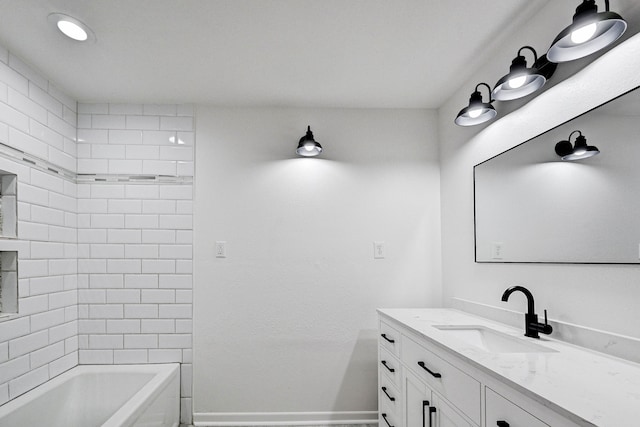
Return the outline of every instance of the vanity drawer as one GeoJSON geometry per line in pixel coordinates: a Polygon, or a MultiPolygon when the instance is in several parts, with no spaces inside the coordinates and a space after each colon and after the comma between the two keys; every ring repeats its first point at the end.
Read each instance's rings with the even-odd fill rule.
{"type": "Polygon", "coordinates": [[[467,374],[407,337],[402,336],[402,362],[412,370],[434,390],[438,392],[478,425],[480,425],[481,411],[481,387],[479,382],[467,374]]]}
{"type": "Polygon", "coordinates": [[[380,362],[379,364],[380,378],[388,378],[396,387],[401,388],[401,365],[398,359],[381,346],[379,349],[380,362]]]}
{"type": "Polygon", "coordinates": [[[398,388],[384,378],[382,378],[380,382],[378,392],[380,407],[385,406],[387,410],[392,412],[400,416],[402,413],[403,404],[402,406],[402,397],[400,392],[398,388]]]}
{"type": "Polygon", "coordinates": [[[508,400],[487,387],[485,387],[486,397],[485,395],[486,413],[486,427],[549,427],[548,425],[508,400]],[[502,423],[498,424],[499,420],[508,423],[506,424],[502,423]]]}
{"type": "Polygon", "coordinates": [[[388,406],[383,400],[380,404],[379,417],[379,427],[402,427],[402,410],[395,411],[393,407],[388,406]]]}
{"type": "Polygon", "coordinates": [[[379,342],[381,347],[384,348],[397,357],[399,357],[400,343],[400,339],[401,335],[399,331],[381,320],[380,325],[380,331],[379,342]]]}

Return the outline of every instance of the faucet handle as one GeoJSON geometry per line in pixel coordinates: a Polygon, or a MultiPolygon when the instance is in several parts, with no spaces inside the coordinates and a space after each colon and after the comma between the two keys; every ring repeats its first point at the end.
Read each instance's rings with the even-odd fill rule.
{"type": "Polygon", "coordinates": [[[539,331],[545,334],[551,334],[553,330],[552,326],[548,324],[547,314],[547,310],[545,308],[544,313],[544,325],[542,325],[542,327],[539,331]]]}

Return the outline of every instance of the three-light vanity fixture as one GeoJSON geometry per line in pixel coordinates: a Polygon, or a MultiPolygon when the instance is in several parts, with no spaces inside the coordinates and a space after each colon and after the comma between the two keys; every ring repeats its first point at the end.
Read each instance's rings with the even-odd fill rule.
{"type": "Polygon", "coordinates": [[[567,139],[558,142],[555,147],[556,154],[561,157],[562,160],[571,161],[585,159],[600,154],[600,152],[596,146],[587,145],[586,137],[582,135],[581,131],[576,130],[571,133],[567,139]],[[575,140],[575,145],[571,143],[571,138],[575,133],[579,133],[575,140]]]}
{"type": "Polygon", "coordinates": [[[309,125],[306,134],[300,139],[296,151],[297,154],[304,157],[313,157],[319,155],[323,150],[321,145],[315,140],[312,132],[309,125]]]}
{"type": "Polygon", "coordinates": [[[481,82],[476,88],[470,99],[469,106],[461,110],[455,119],[455,123],[461,126],[470,126],[480,124],[492,119],[498,114],[491,103],[495,101],[508,101],[524,97],[538,91],[554,73],[558,63],[575,60],[592,54],[610,45],[620,38],[626,30],[628,24],[621,16],[609,10],[609,0],[605,0],[605,11],[599,13],[595,0],[584,0],[576,9],[572,24],[562,30],[554,40],[546,54],[538,58],[537,53],[533,47],[525,46],[519,49],[516,57],[513,61],[508,74],[499,79],[490,94],[488,102],[483,102],[478,90],[479,85],[489,86],[481,82]],[[523,54],[523,50],[529,50],[533,55],[533,62],[530,68],[523,54]]]}

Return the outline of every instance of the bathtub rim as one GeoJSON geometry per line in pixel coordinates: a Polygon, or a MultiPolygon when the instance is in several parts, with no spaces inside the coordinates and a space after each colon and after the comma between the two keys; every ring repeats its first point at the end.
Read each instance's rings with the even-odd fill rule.
{"type": "MultiPolygon", "coordinates": [[[[14,411],[19,409],[35,399],[53,390],[61,384],[79,375],[90,373],[117,372],[122,373],[151,373],[155,375],[136,392],[130,399],[117,409],[115,413],[103,423],[101,427],[128,426],[139,417],[176,376],[180,387],[180,363],[163,363],[161,364],[136,364],[126,365],[122,364],[104,365],[78,365],[52,378],[46,382],[24,393],[0,406],[0,419],[14,411]]],[[[179,409],[179,396],[177,402],[179,409]]]]}

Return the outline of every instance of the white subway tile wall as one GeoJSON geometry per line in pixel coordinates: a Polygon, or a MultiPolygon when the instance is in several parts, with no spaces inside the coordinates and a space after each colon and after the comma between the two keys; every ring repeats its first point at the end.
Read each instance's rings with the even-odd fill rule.
{"type": "MultiPolygon", "coordinates": [[[[81,364],[145,363],[182,362],[182,407],[190,407],[191,400],[192,298],[192,206],[193,190],[191,182],[142,182],[126,181],[78,183],[78,247],[79,359],[81,364]]],[[[78,104],[78,172],[119,175],[193,176],[194,120],[192,108],[175,105],[111,104],[78,104]]],[[[185,412],[182,422],[189,422],[190,410],[185,412]]]]}
{"type": "Polygon", "coordinates": [[[18,176],[18,239],[0,239],[0,250],[19,251],[19,314],[0,315],[0,405],[78,364],[149,363],[182,362],[182,423],[191,423],[192,303],[192,191],[194,136],[194,107],[189,105],[104,104],[78,104],[58,90],[45,78],[0,46],[0,143],[23,152],[32,162],[23,161],[18,151],[11,155],[0,154],[0,169],[18,176]],[[97,174],[107,181],[91,181],[83,174],[97,174]],[[49,166],[60,174],[37,165],[34,160],[49,166]]]}
{"type": "Polygon", "coordinates": [[[78,364],[77,221],[77,185],[72,175],[76,172],[76,103],[54,88],[48,81],[6,50],[0,49],[3,53],[0,57],[0,144],[25,152],[25,156],[51,165],[54,170],[67,170],[72,177],[67,177],[35,167],[20,157],[0,155],[0,169],[18,176],[18,239],[0,239],[0,250],[18,250],[18,274],[19,314],[0,314],[0,404],[14,398],[78,364]]]}

